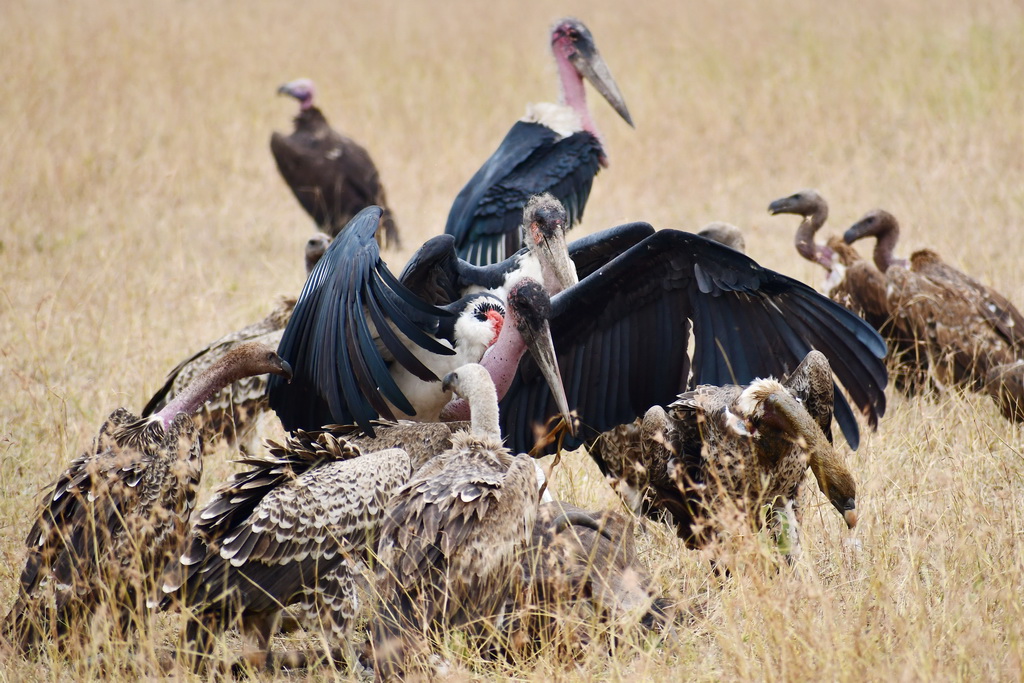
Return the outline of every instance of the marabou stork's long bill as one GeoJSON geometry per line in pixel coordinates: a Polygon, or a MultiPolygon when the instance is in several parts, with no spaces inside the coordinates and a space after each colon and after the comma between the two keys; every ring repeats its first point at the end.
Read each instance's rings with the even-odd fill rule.
{"type": "MultiPolygon", "coordinates": [[[[591,441],[607,429],[634,421],[653,405],[668,405],[682,392],[699,384],[747,383],[760,376],[789,375],[813,347],[825,353],[837,378],[873,428],[885,410],[885,344],[876,332],[861,319],[800,282],[764,268],[737,251],[696,235],[673,230],[654,231],[648,224],[630,224],[585,237],[568,245],[580,281],[550,298],[550,326],[569,409],[577,412],[583,429],[563,443],[570,447],[591,441]],[[695,338],[692,364],[687,349],[692,327],[695,338]]],[[[332,405],[327,397],[340,394],[343,381],[355,388],[358,366],[348,351],[361,343],[357,337],[346,342],[337,332],[355,328],[340,321],[367,320],[360,305],[370,305],[361,292],[371,284],[398,312],[419,313],[426,297],[434,304],[447,304],[471,287],[470,278],[489,271],[470,266],[452,254],[450,237],[444,236],[428,242],[402,275],[407,288],[380,285],[393,279],[372,244],[360,257],[362,266],[344,266],[328,252],[307,286],[308,291],[332,273],[331,295],[304,292],[294,315],[281,353],[295,368],[295,380],[271,393],[271,401],[287,428],[316,429],[325,424],[352,422],[352,412],[339,401],[332,405]],[[426,258],[426,249],[445,246],[436,258],[426,258]],[[315,360],[300,357],[313,352],[315,360]]],[[[512,382],[503,396],[499,390],[503,434],[514,451],[530,451],[540,428],[561,411],[534,359],[490,357],[492,373],[510,374],[512,382]]],[[[851,409],[837,387],[835,416],[848,442],[855,448],[859,442],[858,426],[851,409]]],[[[491,267],[506,274],[492,277],[499,293],[521,266],[508,263],[491,267]]],[[[374,228],[370,225],[351,231],[353,235],[374,228]]],[[[373,419],[372,409],[362,413],[366,420],[373,419]]],[[[526,216],[528,226],[539,216],[526,216]]],[[[336,241],[331,250],[346,248],[336,241]]]]}
{"type": "Polygon", "coordinates": [[[624,100],[587,27],[579,19],[565,18],[556,23],[551,33],[551,45],[560,78],[561,100],[559,104],[544,103],[532,105],[525,116],[514,125],[497,149],[458,194],[448,216],[445,233],[454,236],[458,254],[471,263],[481,265],[502,261],[522,246],[518,229],[523,208],[531,196],[549,191],[566,206],[570,227],[581,220],[595,174],[609,163],[587,104],[583,80],[587,79],[629,125],[633,124],[624,100]]]}
{"type": "Polygon", "coordinates": [[[279,347],[282,357],[293,359],[294,382],[271,382],[270,403],[286,429],[318,429],[324,425],[356,423],[373,436],[372,420],[381,417],[391,420],[402,417],[423,421],[437,421],[451,394],[443,389],[438,378],[466,363],[479,361],[491,344],[509,351],[516,364],[527,348],[534,354],[564,416],[569,417],[547,322],[548,297],[543,287],[526,275],[508,284],[509,324],[505,324],[506,302],[487,292],[468,293],[442,307],[433,306],[403,284],[387,269],[373,236],[381,217],[380,207],[369,207],[356,216],[337,238],[311,274],[296,305],[279,347]]]}

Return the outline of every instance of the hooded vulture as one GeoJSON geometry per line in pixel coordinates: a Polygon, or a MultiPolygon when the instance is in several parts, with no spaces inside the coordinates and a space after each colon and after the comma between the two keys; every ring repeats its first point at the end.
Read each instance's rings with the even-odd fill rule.
{"type": "Polygon", "coordinates": [[[279,171],[301,205],[322,231],[333,237],[361,210],[367,206],[378,205],[384,208],[379,239],[385,246],[399,248],[400,242],[397,225],[393,213],[388,207],[385,192],[376,167],[368,152],[356,142],[334,130],[318,107],[314,105],[315,87],[311,79],[299,79],[280,86],[278,94],[291,96],[299,101],[299,111],[294,120],[295,130],[289,135],[274,132],[269,143],[279,171]]]}

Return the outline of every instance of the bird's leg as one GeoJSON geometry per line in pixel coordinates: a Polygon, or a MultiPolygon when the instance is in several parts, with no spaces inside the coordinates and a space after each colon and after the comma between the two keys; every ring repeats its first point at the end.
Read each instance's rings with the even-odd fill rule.
{"type": "Polygon", "coordinates": [[[280,617],[280,609],[269,613],[246,614],[242,620],[242,633],[245,644],[241,663],[257,670],[265,670],[271,661],[270,652],[270,641],[280,617]],[[256,641],[256,649],[250,649],[251,640],[254,636],[256,641]]]}

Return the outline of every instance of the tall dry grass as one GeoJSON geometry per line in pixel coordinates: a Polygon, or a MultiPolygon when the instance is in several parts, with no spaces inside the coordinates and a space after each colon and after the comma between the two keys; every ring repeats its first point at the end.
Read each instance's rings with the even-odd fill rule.
{"type": "MultiPolygon", "coordinates": [[[[591,97],[613,164],[598,177],[581,232],[641,218],[661,227],[694,228],[714,219],[743,226],[750,253],[766,265],[816,283],[821,273],[797,257],[791,245],[794,220],[766,216],[768,201],[810,185],[830,199],[835,233],[875,206],[890,209],[904,224],[904,251],[925,245],[1024,304],[1019,258],[1024,212],[1024,12],[1013,0],[822,3],[807,0],[700,2],[438,3],[367,2],[243,3],[9,0],[0,9],[0,200],[0,605],[11,604],[23,558],[22,542],[41,488],[82,448],[115,405],[138,409],[182,355],[264,314],[275,294],[297,292],[302,282],[301,248],[313,227],[278,177],[267,144],[271,130],[288,128],[295,104],[273,97],[277,84],[303,74],[318,81],[322,106],[336,126],[367,145],[382,171],[408,250],[387,257],[398,268],[417,244],[440,231],[451,199],[529,102],[556,96],[545,31],[558,14],[576,13],[588,22],[629,103],[637,128],[631,130],[591,97]]],[[[849,460],[859,480],[860,549],[846,543],[839,518],[815,493],[804,529],[804,557],[795,571],[775,572],[757,559],[724,583],[710,576],[706,562],[654,523],[637,539],[644,562],[660,586],[691,609],[691,618],[660,644],[635,636],[619,643],[612,656],[597,647],[575,662],[544,654],[516,665],[454,663],[458,677],[809,680],[1020,679],[1024,660],[1024,464],[1021,429],[1002,421],[991,402],[971,395],[909,401],[892,395],[887,416],[849,460]]],[[[9,658],[0,668],[2,680],[57,680],[101,675],[100,660],[65,662],[45,656],[36,662],[9,658]]],[[[554,487],[562,497],[591,506],[615,503],[592,463],[573,461],[555,473],[554,487]]],[[[106,652],[108,672],[157,673],[149,645],[133,654],[106,652]]],[[[208,458],[207,487],[228,476],[230,452],[208,458]]],[[[154,636],[170,642],[175,631],[168,626],[154,636]]]]}

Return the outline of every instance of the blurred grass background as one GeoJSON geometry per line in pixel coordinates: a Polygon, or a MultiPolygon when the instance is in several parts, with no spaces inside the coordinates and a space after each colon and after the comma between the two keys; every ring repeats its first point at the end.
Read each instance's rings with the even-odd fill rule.
{"type": "MultiPolygon", "coordinates": [[[[1017,302],[1024,303],[1020,258],[1024,217],[1024,7],[1014,0],[823,3],[806,0],[702,2],[354,2],[260,2],[7,0],[0,11],[0,357],[0,605],[11,604],[24,555],[22,542],[41,488],[89,442],[103,418],[118,404],[138,410],[176,362],[222,334],[263,316],[276,294],[297,293],[303,281],[301,250],[313,227],[278,175],[267,144],[272,130],[289,130],[296,103],[273,95],[280,82],[305,75],[317,81],[319,104],[335,127],[367,146],[379,167],[407,249],[385,255],[396,272],[419,244],[441,231],[452,199],[530,102],[554,100],[558,91],[546,33],[554,19],[572,13],[588,23],[638,125],[628,128],[591,89],[590,101],[612,162],[597,178],[580,234],[633,219],[693,231],[712,219],[732,222],[746,231],[748,252],[765,265],[817,285],[823,274],[791,247],[796,218],[767,216],[767,203],[804,187],[817,187],[831,203],[831,218],[822,235],[841,232],[870,208],[884,207],[902,220],[902,254],[926,245],[1017,302]]],[[[654,524],[637,541],[661,587],[700,610],[660,645],[627,639],[611,656],[599,650],[573,663],[548,654],[515,667],[455,668],[454,677],[824,680],[1017,679],[1024,665],[1024,489],[1021,429],[1002,421],[990,401],[969,395],[910,401],[894,395],[880,428],[849,458],[859,482],[860,552],[845,544],[840,520],[818,494],[809,497],[802,571],[777,573],[755,565],[719,586],[704,561],[654,524]]],[[[590,505],[614,503],[594,465],[574,459],[555,474],[555,489],[570,500],[590,505]]],[[[0,679],[57,680],[97,671],[47,661],[6,661],[0,679]]],[[[210,457],[204,484],[210,488],[230,472],[227,451],[210,457]]]]}

